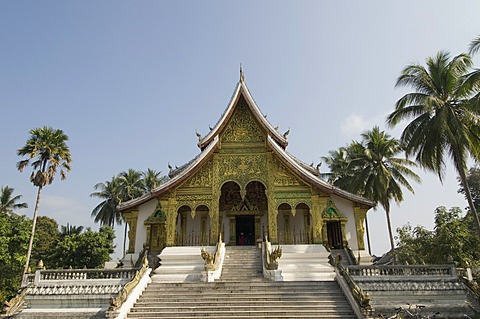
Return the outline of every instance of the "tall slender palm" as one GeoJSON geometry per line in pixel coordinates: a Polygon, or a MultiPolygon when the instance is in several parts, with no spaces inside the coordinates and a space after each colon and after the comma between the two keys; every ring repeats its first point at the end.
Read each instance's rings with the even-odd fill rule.
{"type": "Polygon", "coordinates": [[[442,182],[445,174],[445,156],[450,157],[457,172],[463,188],[471,211],[475,217],[477,228],[480,235],[480,221],[469,190],[466,174],[468,157],[472,156],[476,160],[480,160],[480,104],[479,93],[480,81],[477,76],[472,76],[472,62],[470,56],[466,54],[461,54],[451,58],[449,53],[441,51],[434,57],[427,58],[425,67],[417,63],[406,66],[396,82],[397,87],[411,87],[415,92],[405,94],[396,102],[395,109],[387,118],[387,123],[393,127],[403,120],[411,120],[405,128],[401,136],[401,141],[405,144],[407,156],[415,156],[416,161],[425,169],[435,172],[442,182]]]}
{"type": "Polygon", "coordinates": [[[336,186],[348,191],[365,197],[381,205],[385,209],[391,249],[394,250],[394,243],[390,217],[390,202],[392,199],[399,204],[403,199],[402,185],[413,193],[413,189],[407,179],[410,178],[419,183],[420,179],[409,167],[416,167],[415,163],[404,158],[397,157],[403,151],[399,140],[392,137],[375,126],[372,130],[363,133],[361,142],[354,141],[346,147],[340,149],[347,154],[337,158],[340,163],[329,164],[330,168],[337,169],[336,178],[333,183],[336,186]]]}
{"type": "Polygon", "coordinates": [[[120,185],[120,180],[117,176],[113,176],[111,180],[104,183],[99,183],[94,186],[94,189],[98,191],[89,195],[92,197],[96,197],[104,200],[94,208],[91,214],[92,217],[95,217],[95,222],[100,222],[101,225],[105,225],[109,226],[113,228],[116,224],[114,223],[121,224],[122,221],[121,216],[117,209],[118,204],[121,202],[122,197],[120,185]]]}
{"type": "Polygon", "coordinates": [[[352,161],[352,165],[359,168],[353,178],[352,184],[362,188],[360,194],[380,204],[385,210],[391,248],[394,249],[394,239],[390,216],[390,201],[393,199],[397,204],[404,200],[401,185],[414,194],[414,190],[407,179],[408,178],[420,183],[420,177],[409,168],[416,167],[415,163],[405,158],[397,157],[403,151],[400,141],[392,137],[375,126],[371,131],[367,131],[362,134],[362,144],[365,148],[363,153],[357,153],[356,157],[352,161]]]}
{"type": "Polygon", "coordinates": [[[62,180],[66,178],[66,172],[70,171],[71,157],[70,151],[67,145],[68,137],[62,130],[45,126],[30,130],[30,137],[24,146],[17,151],[17,155],[28,158],[22,160],[17,163],[17,169],[21,172],[30,164],[33,170],[31,174],[30,179],[34,186],[38,187],[37,197],[33,217],[32,230],[29,243],[25,268],[23,273],[27,273],[32,249],[35,230],[41,193],[43,187],[52,183],[59,167],[60,169],[60,175],[62,180]]]}
{"type": "Polygon", "coordinates": [[[12,215],[14,214],[16,215],[13,210],[24,208],[28,208],[28,204],[24,202],[22,203],[18,203],[18,202],[22,197],[22,195],[17,195],[12,197],[14,190],[15,189],[8,186],[2,186],[0,189],[0,214],[8,214],[12,215]]]}

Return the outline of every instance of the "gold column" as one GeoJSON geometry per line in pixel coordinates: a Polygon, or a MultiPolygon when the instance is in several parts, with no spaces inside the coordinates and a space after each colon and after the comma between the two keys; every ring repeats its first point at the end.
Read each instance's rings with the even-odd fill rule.
{"type": "Polygon", "coordinates": [[[222,221],[219,211],[220,190],[219,173],[218,154],[213,154],[213,160],[212,167],[213,165],[212,174],[212,197],[211,208],[209,212],[210,216],[210,243],[212,244],[216,243],[218,239],[220,226],[222,221]]]}
{"type": "Polygon", "coordinates": [[[309,244],[311,243],[310,228],[310,213],[309,211],[305,211],[303,212],[304,226],[304,232],[305,236],[304,241],[309,244]]]}
{"type": "Polygon", "coordinates": [[[207,217],[207,213],[203,213],[203,211],[201,215],[200,228],[200,233],[201,245],[203,246],[207,244],[206,235],[207,226],[206,228],[207,217]]]}
{"type": "Polygon", "coordinates": [[[342,239],[342,243],[343,247],[348,247],[348,242],[346,236],[346,225],[347,221],[346,220],[342,220],[340,221],[341,225],[342,239]]]}
{"type": "Polygon", "coordinates": [[[129,244],[128,249],[126,253],[134,253],[135,251],[136,232],[137,228],[138,212],[138,210],[134,210],[129,212],[125,214],[125,219],[129,227],[128,234],[129,244]]]}
{"type": "Polygon", "coordinates": [[[175,244],[175,232],[177,216],[176,205],[176,200],[174,197],[170,197],[167,202],[163,202],[161,203],[163,208],[165,208],[166,216],[166,229],[167,235],[166,242],[166,246],[174,246],[175,244]]]}
{"type": "Polygon", "coordinates": [[[273,194],[269,194],[268,199],[268,229],[269,241],[273,244],[278,244],[277,221],[278,210],[275,206],[275,202],[273,199],[273,194]]]}
{"type": "Polygon", "coordinates": [[[255,238],[252,238],[252,239],[256,244],[256,240],[260,238],[262,238],[262,236],[260,228],[260,224],[261,216],[256,216],[254,217],[255,225],[255,238]]]}
{"type": "Polygon", "coordinates": [[[317,195],[312,195],[312,213],[313,235],[313,244],[324,244],[324,239],[322,233],[323,227],[323,223],[322,212],[325,208],[327,203],[328,197],[321,197],[317,195]]]}
{"type": "Polygon", "coordinates": [[[231,216],[230,219],[230,239],[229,244],[232,245],[236,245],[236,220],[235,216],[231,216]]]}
{"type": "Polygon", "coordinates": [[[364,250],[365,248],[364,237],[365,231],[364,227],[364,223],[368,209],[369,208],[358,206],[354,206],[354,216],[356,229],[358,249],[360,250],[364,250]]]}

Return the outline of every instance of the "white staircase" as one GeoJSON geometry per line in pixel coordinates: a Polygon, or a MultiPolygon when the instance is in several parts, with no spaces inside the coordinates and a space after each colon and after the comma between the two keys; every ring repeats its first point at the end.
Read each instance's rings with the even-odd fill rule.
{"type": "Polygon", "coordinates": [[[335,278],[334,268],[329,264],[329,258],[330,252],[327,251],[323,245],[281,245],[282,255],[278,262],[278,269],[282,271],[283,281],[333,281],[335,278]]]}
{"type": "Polygon", "coordinates": [[[152,283],[148,285],[141,297],[128,314],[128,319],[155,318],[185,319],[189,318],[204,319],[252,318],[259,319],[265,319],[332,318],[344,318],[351,319],[356,318],[351,308],[337,283],[331,280],[321,281],[274,282],[263,279],[261,250],[253,246],[227,247],[222,274],[219,280],[209,283],[194,282],[172,283],[161,282],[155,278],[163,271],[159,271],[152,278],[152,283]]]}

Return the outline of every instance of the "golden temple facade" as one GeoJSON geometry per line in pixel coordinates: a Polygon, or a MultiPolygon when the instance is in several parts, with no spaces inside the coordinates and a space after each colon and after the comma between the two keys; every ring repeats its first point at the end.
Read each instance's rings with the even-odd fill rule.
{"type": "Polygon", "coordinates": [[[128,236],[129,240],[128,253],[137,256],[145,247],[158,254],[165,246],[192,246],[215,245],[220,234],[227,245],[252,245],[266,236],[272,243],[287,244],[321,244],[329,248],[349,247],[353,250],[364,250],[364,223],[367,212],[373,206],[373,202],[339,189],[322,180],[318,168],[305,164],[287,152],[287,133],[282,135],[266,119],[253,99],[241,75],[227,108],[217,123],[205,137],[199,136],[199,155],[181,167],[170,171],[168,180],[148,194],[120,205],[119,209],[123,214],[129,226],[128,236]]]}

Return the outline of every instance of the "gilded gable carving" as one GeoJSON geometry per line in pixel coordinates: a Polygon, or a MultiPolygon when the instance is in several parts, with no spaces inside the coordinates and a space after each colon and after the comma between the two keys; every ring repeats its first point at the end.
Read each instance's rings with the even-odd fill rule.
{"type": "Polygon", "coordinates": [[[249,111],[245,101],[241,99],[238,104],[230,122],[222,136],[222,142],[263,142],[265,138],[263,133],[249,111]]]}
{"type": "Polygon", "coordinates": [[[266,156],[262,154],[263,155],[250,155],[224,156],[220,157],[219,174],[221,179],[225,181],[230,179],[237,180],[243,183],[256,179],[259,180],[264,181],[266,176],[266,156]]]}
{"type": "Polygon", "coordinates": [[[278,159],[274,158],[273,163],[275,167],[274,180],[274,185],[277,186],[295,186],[306,185],[298,178],[284,165],[278,159]]]}
{"type": "Polygon", "coordinates": [[[187,180],[183,186],[184,187],[190,188],[197,187],[211,187],[212,183],[212,160],[210,159],[197,173],[188,180],[187,180]]]}

